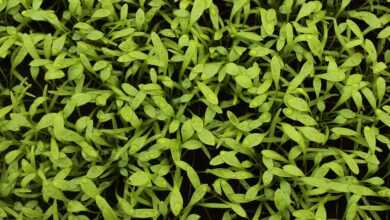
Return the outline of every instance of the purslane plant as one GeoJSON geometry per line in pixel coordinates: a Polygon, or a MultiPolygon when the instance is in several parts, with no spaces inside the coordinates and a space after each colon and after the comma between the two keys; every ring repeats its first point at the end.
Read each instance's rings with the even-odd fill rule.
{"type": "Polygon", "coordinates": [[[390,211],[390,98],[389,94],[390,32],[390,10],[388,0],[352,1],[348,0],[52,0],[0,0],[0,219],[65,219],[76,220],[99,219],[113,220],[126,219],[255,219],[388,219],[390,211]]]}

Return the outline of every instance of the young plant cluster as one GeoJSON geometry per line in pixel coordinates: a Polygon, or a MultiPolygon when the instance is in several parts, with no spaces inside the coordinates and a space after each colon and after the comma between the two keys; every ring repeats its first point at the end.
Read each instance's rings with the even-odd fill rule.
{"type": "Polygon", "coordinates": [[[375,219],[390,219],[390,71],[390,15],[389,0],[115,0],[0,0],[0,219],[78,220],[161,219],[195,220],[200,219],[269,219],[273,220],[292,219],[375,219]]]}

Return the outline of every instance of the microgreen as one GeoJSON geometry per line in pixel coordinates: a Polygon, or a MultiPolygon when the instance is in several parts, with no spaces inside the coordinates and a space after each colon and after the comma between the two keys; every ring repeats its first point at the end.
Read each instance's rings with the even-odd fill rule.
{"type": "Polygon", "coordinates": [[[66,219],[75,220],[98,219],[114,220],[121,219],[255,219],[388,219],[390,211],[390,71],[390,11],[387,0],[352,1],[348,0],[213,0],[0,0],[0,219],[66,219]]]}

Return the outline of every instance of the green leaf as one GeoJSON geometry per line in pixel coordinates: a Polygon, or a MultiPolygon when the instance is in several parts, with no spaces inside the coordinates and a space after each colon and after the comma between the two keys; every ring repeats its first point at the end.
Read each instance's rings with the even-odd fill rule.
{"type": "Polygon", "coordinates": [[[119,219],[116,214],[114,210],[113,210],[109,204],[102,196],[99,195],[95,197],[96,204],[101,212],[103,216],[104,219],[111,220],[117,220],[119,219]]]}
{"type": "Polygon", "coordinates": [[[307,139],[313,142],[323,144],[327,141],[327,137],[323,134],[321,133],[316,129],[312,127],[298,127],[298,129],[305,137],[307,139]]]}
{"type": "Polygon", "coordinates": [[[382,26],[381,20],[377,18],[375,14],[372,13],[367,11],[352,11],[348,13],[348,15],[354,18],[361,20],[366,23],[371,27],[369,28],[378,28],[382,26]]]}
{"type": "Polygon", "coordinates": [[[262,150],[261,153],[264,157],[267,157],[271,159],[280,161],[285,162],[287,162],[287,159],[278,153],[272,150],[262,150]]]}
{"type": "Polygon", "coordinates": [[[119,113],[123,119],[127,122],[131,123],[132,126],[136,128],[138,128],[141,124],[142,123],[141,121],[136,114],[132,109],[130,106],[126,105],[119,111],[119,113]]]}
{"type": "Polygon", "coordinates": [[[284,134],[288,136],[291,139],[297,143],[298,143],[302,150],[304,150],[306,149],[306,145],[303,137],[294,127],[289,124],[285,123],[281,123],[282,129],[284,134]]]}
{"type": "Polygon", "coordinates": [[[390,36],[390,26],[388,26],[382,30],[378,33],[377,38],[384,39],[388,39],[390,36]]]}
{"type": "Polygon", "coordinates": [[[96,10],[91,17],[95,19],[99,19],[107,17],[111,15],[111,14],[110,10],[101,8],[101,9],[96,10]]]}
{"type": "Polygon", "coordinates": [[[88,210],[81,202],[74,200],[70,200],[67,205],[67,210],[70,212],[76,213],[79,212],[88,211],[88,210]]]}
{"type": "Polygon", "coordinates": [[[273,56],[271,60],[271,72],[272,78],[277,88],[279,87],[279,83],[281,71],[284,65],[284,63],[283,62],[279,56],[273,56]]]}
{"type": "Polygon", "coordinates": [[[243,142],[243,146],[248,147],[254,147],[259,145],[263,140],[266,135],[266,133],[251,133],[244,138],[243,142]]]}
{"type": "Polygon", "coordinates": [[[203,142],[205,144],[213,146],[215,145],[215,138],[213,134],[208,130],[204,128],[203,128],[197,132],[197,134],[201,142],[203,142]]]}
{"type": "Polygon", "coordinates": [[[257,45],[259,46],[257,46],[253,48],[251,48],[250,52],[249,50],[249,55],[253,57],[262,57],[272,53],[274,51],[270,49],[262,46],[257,45]]]}
{"type": "Polygon", "coordinates": [[[277,17],[276,12],[274,9],[270,9],[266,10],[262,8],[261,7],[260,12],[262,25],[261,27],[264,32],[265,35],[272,35],[274,31],[275,27],[275,26],[277,23],[277,17]]]}
{"type": "Polygon", "coordinates": [[[176,166],[185,171],[186,171],[187,175],[189,180],[193,186],[195,188],[199,187],[201,184],[200,180],[195,170],[187,163],[183,161],[176,161],[176,166]]]}
{"type": "Polygon", "coordinates": [[[183,207],[183,199],[181,194],[178,188],[174,186],[169,196],[169,201],[170,207],[172,211],[172,213],[176,216],[178,216],[180,213],[183,207]]]}
{"type": "Polygon", "coordinates": [[[314,66],[312,61],[309,60],[305,62],[300,71],[289,84],[288,87],[288,91],[292,91],[299,87],[303,82],[305,80],[307,76],[314,74],[314,66]]]}
{"type": "Polygon", "coordinates": [[[142,171],[138,171],[134,173],[129,177],[129,181],[131,185],[138,186],[145,186],[149,184],[150,182],[150,178],[148,174],[146,172],[142,171]]]}
{"type": "Polygon", "coordinates": [[[85,177],[81,179],[79,183],[82,190],[85,194],[92,198],[94,198],[98,196],[99,195],[99,191],[97,187],[96,186],[93,181],[85,177]]]}
{"type": "Polygon", "coordinates": [[[300,19],[309,15],[313,13],[317,12],[321,10],[322,6],[321,2],[317,1],[310,1],[308,2],[303,4],[299,11],[297,16],[295,20],[296,21],[300,20],[300,19]]]}
{"type": "Polygon", "coordinates": [[[277,189],[274,194],[274,202],[278,210],[282,211],[289,207],[291,200],[288,194],[284,190],[278,189],[277,189]]]}
{"type": "Polygon", "coordinates": [[[210,7],[211,1],[209,0],[195,0],[193,4],[192,11],[191,9],[190,22],[190,26],[191,26],[201,17],[205,10],[206,10],[210,7]]]}
{"type": "Polygon", "coordinates": [[[235,213],[241,217],[246,218],[247,218],[247,214],[245,210],[246,209],[244,209],[238,204],[231,203],[230,205],[232,209],[235,213]]]}
{"type": "Polygon", "coordinates": [[[339,127],[335,127],[331,129],[332,132],[338,135],[347,136],[359,136],[359,133],[353,130],[347,128],[339,127]]]}
{"type": "Polygon", "coordinates": [[[12,111],[13,107],[14,106],[11,105],[3,107],[0,109],[0,119],[1,119],[7,115],[8,113],[12,111]]]}
{"type": "Polygon", "coordinates": [[[52,48],[51,50],[52,55],[56,55],[60,53],[63,49],[65,45],[66,40],[66,36],[65,34],[60,37],[55,39],[54,40],[52,44],[52,48]]]}
{"type": "Polygon", "coordinates": [[[27,34],[23,34],[22,36],[23,44],[24,47],[29,54],[30,54],[33,59],[40,59],[40,57],[36,48],[32,38],[31,35],[27,34]]]}
{"type": "Polygon", "coordinates": [[[220,102],[218,102],[218,98],[216,94],[214,93],[212,89],[205,84],[201,82],[197,82],[197,85],[202,94],[205,96],[206,100],[210,102],[212,104],[216,105],[220,102]]]}
{"type": "Polygon", "coordinates": [[[379,109],[376,110],[376,115],[380,121],[384,123],[386,125],[390,127],[390,115],[379,109]]]}
{"type": "Polygon", "coordinates": [[[206,184],[202,184],[195,188],[195,189],[194,193],[193,193],[189,202],[189,205],[193,206],[203,199],[209,189],[208,185],[206,184]]]}
{"type": "Polygon", "coordinates": [[[157,218],[159,216],[159,212],[157,210],[153,209],[133,209],[132,214],[131,216],[135,218],[146,219],[153,218],[157,218]]]}
{"type": "Polygon", "coordinates": [[[240,75],[239,75],[235,77],[235,81],[236,81],[238,85],[244,88],[250,88],[254,85],[253,84],[249,76],[242,74],[240,75]]]}
{"type": "Polygon", "coordinates": [[[250,101],[249,106],[251,108],[256,108],[260,106],[265,103],[266,99],[267,101],[268,94],[263,94],[259,95],[254,98],[250,101]]]}
{"type": "Polygon", "coordinates": [[[249,0],[238,0],[233,2],[233,7],[231,11],[230,17],[232,18],[237,12],[243,8],[245,4],[249,3],[249,0]]]}
{"type": "Polygon", "coordinates": [[[306,112],[310,112],[310,108],[306,101],[301,98],[293,96],[289,94],[286,94],[284,97],[284,101],[288,107],[290,107],[299,111],[306,112]]]}
{"type": "Polygon", "coordinates": [[[319,220],[326,220],[327,218],[327,213],[325,207],[322,203],[320,203],[317,209],[315,214],[315,218],[319,220]]]}
{"type": "Polygon", "coordinates": [[[284,167],[283,165],[283,170],[287,173],[293,176],[305,176],[301,169],[300,170],[297,166],[293,165],[285,165],[284,167]]]}
{"type": "Polygon", "coordinates": [[[165,68],[166,67],[167,67],[169,59],[168,54],[168,52],[166,48],[158,35],[154,32],[152,32],[150,36],[154,47],[154,49],[156,53],[159,57],[165,68]]]}

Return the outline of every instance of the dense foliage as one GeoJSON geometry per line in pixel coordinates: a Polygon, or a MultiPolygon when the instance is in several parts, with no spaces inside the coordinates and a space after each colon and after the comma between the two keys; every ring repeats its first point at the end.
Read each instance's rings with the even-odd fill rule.
{"type": "Polygon", "coordinates": [[[111,220],[144,218],[155,219],[313,219],[389,219],[390,215],[390,75],[388,67],[390,60],[390,11],[389,0],[180,0],[0,0],[0,219],[63,219],[76,220],[99,219],[111,220]]]}

